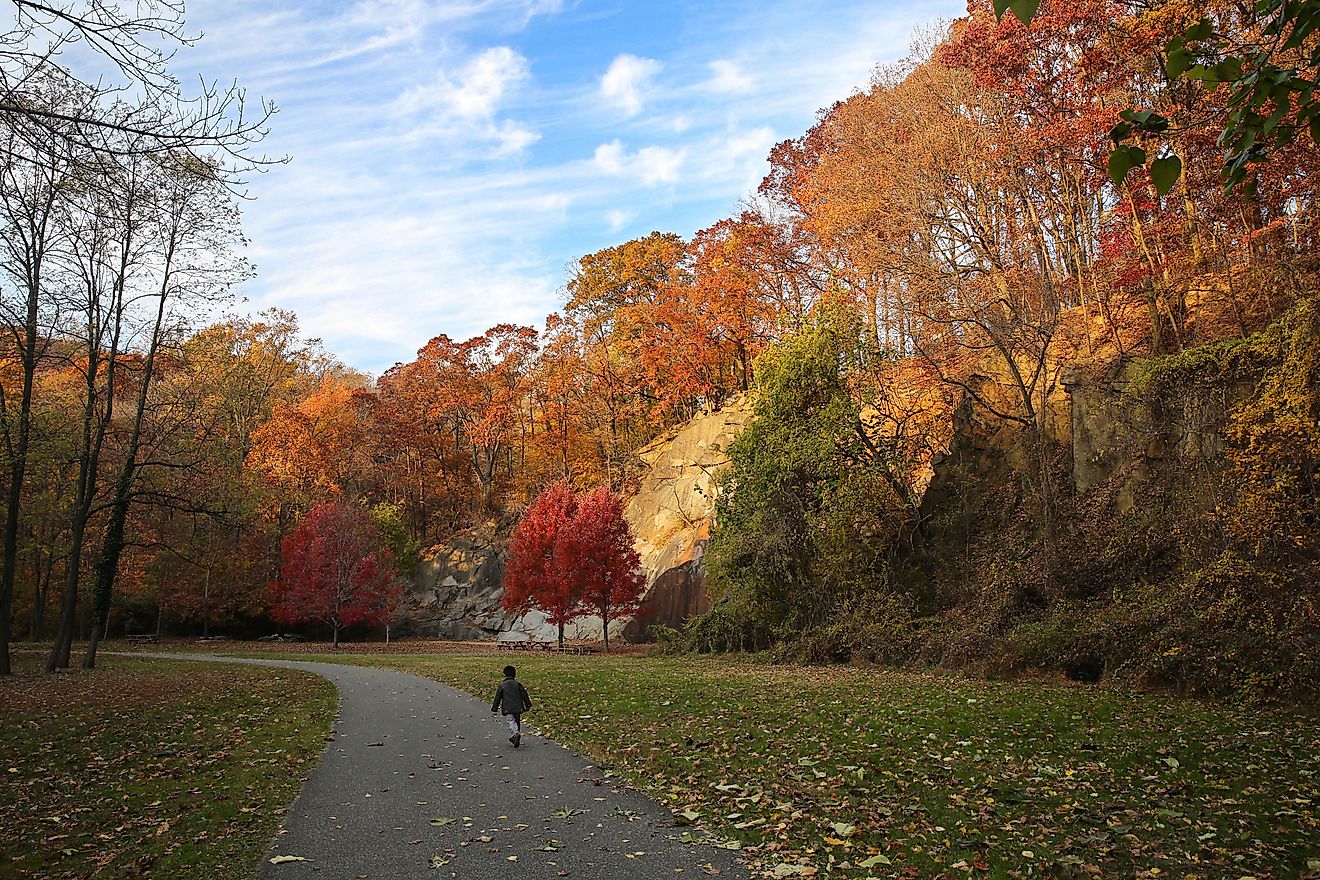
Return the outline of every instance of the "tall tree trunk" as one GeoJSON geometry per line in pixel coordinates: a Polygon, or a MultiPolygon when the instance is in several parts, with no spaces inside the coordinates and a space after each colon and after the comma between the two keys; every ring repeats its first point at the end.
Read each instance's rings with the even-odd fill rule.
{"type": "MultiPolygon", "coordinates": [[[[26,296],[20,348],[22,375],[16,439],[10,435],[6,411],[3,426],[4,441],[10,464],[10,477],[6,494],[6,513],[3,538],[3,563],[0,569],[0,677],[11,674],[10,651],[12,605],[18,558],[17,547],[20,513],[31,435],[32,401],[35,372],[40,355],[37,348],[40,344],[38,320],[48,228],[56,197],[56,188],[53,182],[35,205],[21,205],[18,219],[22,225],[18,232],[22,240],[20,262],[26,296]]],[[[5,395],[0,391],[0,411],[7,410],[5,395]]]]}
{"type": "Polygon", "coordinates": [[[154,373],[154,364],[160,345],[170,286],[173,282],[172,266],[175,246],[179,230],[177,224],[170,232],[163,268],[158,305],[137,399],[132,428],[110,510],[108,522],[97,561],[91,599],[92,629],[88,647],[83,663],[84,668],[94,668],[97,648],[101,638],[105,637],[114,586],[125,542],[125,525],[130,505],[144,418],[154,373]]]}
{"type": "MultiPolygon", "coordinates": [[[[94,668],[99,642],[106,634],[111,603],[113,582],[124,545],[124,529],[128,505],[128,487],[125,476],[121,475],[103,539],[101,551],[94,566],[95,579],[90,597],[91,628],[89,640],[82,666],[88,669],[94,668]]],[[[127,480],[131,482],[131,468],[126,465],[127,480]]]]}
{"type": "Polygon", "coordinates": [[[69,666],[72,642],[74,636],[81,561],[86,528],[92,515],[99,473],[100,456],[106,432],[113,416],[119,347],[122,330],[124,290],[128,261],[126,255],[121,261],[120,276],[116,279],[111,340],[108,352],[103,351],[100,344],[105,328],[100,322],[104,316],[99,313],[99,291],[95,289],[96,280],[89,276],[88,361],[86,372],[82,449],[80,455],[72,518],[70,553],[61,605],[58,632],[45,669],[49,672],[69,666]],[[96,388],[102,359],[108,364],[104,411],[97,412],[97,403],[101,396],[96,388]]]}
{"type": "Polygon", "coordinates": [[[12,444],[10,451],[11,472],[6,499],[7,506],[3,540],[3,572],[0,576],[0,675],[10,675],[10,621],[17,563],[17,542],[20,509],[30,437],[32,388],[35,368],[36,320],[36,298],[34,292],[29,295],[25,348],[22,356],[24,373],[20,405],[17,443],[12,444]]]}
{"type": "Polygon", "coordinates": [[[565,623],[561,620],[558,625],[558,647],[562,650],[564,646],[565,623]]]}

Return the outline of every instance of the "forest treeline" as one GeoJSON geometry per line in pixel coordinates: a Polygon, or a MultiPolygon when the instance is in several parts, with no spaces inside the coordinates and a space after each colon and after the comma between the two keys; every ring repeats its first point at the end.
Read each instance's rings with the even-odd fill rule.
{"type": "MultiPolygon", "coordinates": [[[[1278,388],[1233,416],[1234,458],[1211,539],[1195,528],[1196,559],[1238,571],[1230,587],[1276,617],[1316,613],[1304,584],[1315,572],[1317,426],[1314,285],[1316,140],[1304,126],[1247,167],[1242,184],[1226,189],[1219,136],[1233,110],[1229,84],[1169,76],[1161,52],[1204,15],[1242,46],[1267,39],[1260,16],[1236,3],[1045,2],[1029,27],[974,0],[966,17],[919,34],[906,61],[878,69],[869,87],[823,110],[810,130],[773,148],[763,184],[736,212],[687,238],[658,232],[580,257],[565,279],[563,308],[538,328],[501,323],[467,341],[441,335],[372,382],[303,337],[290,313],[215,321],[207,307],[245,274],[226,152],[206,143],[154,142],[142,151],[65,140],[58,155],[22,135],[23,116],[5,115],[2,423],[7,477],[6,574],[14,600],[2,623],[33,639],[118,627],[240,626],[262,621],[282,541],[319,502],[341,501],[390,510],[415,544],[430,545],[485,520],[507,520],[555,480],[627,491],[637,472],[636,451],[668,428],[743,391],[755,392],[757,421],[734,451],[712,549],[712,585],[728,598],[687,634],[697,647],[881,640],[903,648],[888,660],[973,656],[906,636],[963,613],[984,625],[959,637],[992,644],[1067,605],[1074,623],[1113,597],[1114,583],[1083,587],[1110,549],[1080,543],[1074,525],[1083,519],[1055,422],[1066,371],[1111,378],[1139,360],[1151,376],[1211,376],[1234,339],[1255,353],[1237,380],[1278,388]],[[992,536],[950,532],[923,497],[959,415],[1009,426],[1015,474],[992,510],[1015,521],[999,543],[1017,561],[1001,567],[992,536]],[[1122,135],[1147,147],[1117,184],[1110,172],[1121,112],[1147,107],[1171,125],[1122,135]],[[902,627],[904,638],[847,631],[820,636],[846,616],[902,627]],[[1181,174],[1172,182],[1155,163],[1176,153],[1181,174]]],[[[63,80],[24,99],[58,107],[78,91],[63,80]]],[[[1302,46],[1273,47],[1272,60],[1307,65],[1314,35],[1302,46]]],[[[1093,510],[1087,540],[1126,526],[1093,510]]],[[[1156,557],[1136,555],[1122,569],[1140,579],[1156,557]]],[[[1079,642],[1059,643],[1058,657],[1087,660],[1079,642]]]]}

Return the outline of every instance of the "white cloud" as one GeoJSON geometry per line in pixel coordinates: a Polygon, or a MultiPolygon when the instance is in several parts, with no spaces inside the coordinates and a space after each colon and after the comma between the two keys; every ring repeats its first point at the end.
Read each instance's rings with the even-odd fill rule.
{"type": "Polygon", "coordinates": [[[630,154],[623,143],[617,139],[608,143],[599,145],[595,151],[591,162],[604,173],[615,176],[630,176],[649,186],[661,183],[677,183],[680,178],[682,167],[687,155],[687,148],[675,148],[656,146],[648,146],[630,154]]]}
{"type": "Polygon", "coordinates": [[[635,116],[641,111],[645,94],[652,80],[663,67],[662,62],[625,53],[616,57],[600,81],[600,93],[606,100],[622,108],[627,116],[635,116]]]}
{"type": "Polygon", "coordinates": [[[750,130],[735,132],[729,135],[725,141],[725,154],[732,162],[751,156],[759,160],[764,159],[768,154],[770,149],[776,142],[775,132],[767,126],[761,126],[750,130]]]}
{"type": "Polygon", "coordinates": [[[681,168],[687,154],[687,148],[675,149],[651,146],[639,150],[636,156],[636,164],[640,171],[643,182],[647,184],[666,183],[677,183],[680,177],[681,168]]]}
{"type": "Polygon", "coordinates": [[[752,78],[743,71],[738,63],[727,60],[717,60],[709,63],[711,77],[706,86],[713,91],[724,93],[741,93],[750,91],[754,83],[752,78]]]}
{"type": "Polygon", "coordinates": [[[432,84],[409,88],[396,100],[394,109],[401,114],[410,115],[431,111],[439,111],[459,117],[473,119],[488,118],[495,113],[504,97],[517,85],[529,78],[527,59],[508,47],[501,46],[485,50],[470,61],[456,74],[440,71],[432,84]]]}
{"type": "MultiPolygon", "coordinates": [[[[439,139],[451,144],[465,145],[480,142],[493,142],[496,146],[488,155],[493,158],[504,158],[518,154],[540,139],[540,134],[522,123],[507,119],[497,119],[499,112],[521,85],[531,78],[527,59],[509,47],[501,46],[485,49],[454,71],[439,70],[432,82],[410,88],[396,98],[391,107],[396,116],[408,121],[410,128],[398,138],[410,142],[439,139]]],[[[387,130],[376,135],[381,140],[397,137],[387,130]]]]}
{"type": "Polygon", "coordinates": [[[720,144],[711,149],[710,154],[716,165],[714,169],[718,176],[739,181],[744,190],[755,190],[768,171],[768,153],[778,139],[773,129],[767,126],[759,126],[748,130],[735,131],[727,135],[720,144]]]}
{"type": "Polygon", "coordinates": [[[612,233],[619,232],[633,220],[637,217],[637,212],[632,210],[613,209],[606,212],[605,216],[608,226],[608,231],[612,233]]]}
{"type": "Polygon", "coordinates": [[[692,117],[686,114],[681,114],[671,118],[667,123],[666,127],[676,134],[682,134],[692,128],[694,123],[692,117]]]}
{"type": "Polygon", "coordinates": [[[518,123],[506,119],[494,129],[493,134],[499,145],[494,154],[499,157],[505,157],[518,154],[540,139],[540,134],[518,123]]]}
{"type": "Polygon", "coordinates": [[[594,154],[593,160],[598,167],[607,174],[619,174],[622,170],[626,152],[623,143],[617,139],[608,143],[599,145],[594,154]]]}

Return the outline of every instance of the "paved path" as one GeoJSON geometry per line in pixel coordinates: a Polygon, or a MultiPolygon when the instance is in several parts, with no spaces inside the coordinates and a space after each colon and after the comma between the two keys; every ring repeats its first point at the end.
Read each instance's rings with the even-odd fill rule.
{"type": "MultiPolygon", "coordinates": [[[[567,877],[582,880],[648,880],[662,878],[747,877],[734,852],[706,845],[683,844],[668,809],[606,777],[585,758],[529,732],[515,751],[502,717],[490,714],[489,703],[425,678],[389,670],[321,663],[274,660],[241,660],[199,655],[166,655],[171,657],[276,666],[313,672],[332,681],[339,689],[340,708],[328,746],[286,818],[281,832],[257,870],[260,880],[315,878],[322,880],[380,880],[406,878],[481,880],[567,877]],[[270,856],[299,855],[312,861],[271,865],[270,856]],[[432,826],[433,819],[453,820],[432,826]]],[[[528,681],[535,702],[535,681],[528,681]]]]}

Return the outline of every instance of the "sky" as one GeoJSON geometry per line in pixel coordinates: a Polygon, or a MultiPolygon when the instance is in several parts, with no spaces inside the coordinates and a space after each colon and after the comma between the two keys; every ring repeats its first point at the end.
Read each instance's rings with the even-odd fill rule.
{"type": "Polygon", "coordinates": [[[296,311],[303,330],[352,367],[378,375],[441,333],[464,340],[500,323],[542,324],[562,304],[567,267],[580,256],[659,230],[685,236],[734,213],[768,170],[766,158],[774,143],[803,134],[821,109],[867,86],[875,66],[904,57],[914,30],[963,13],[964,0],[844,2],[596,2],[581,0],[188,0],[188,29],[203,36],[173,61],[176,76],[239,82],[251,101],[260,96],[279,107],[262,150],[289,160],[250,177],[243,225],[258,275],[240,290],[242,313],[275,307],[296,311]]]}

